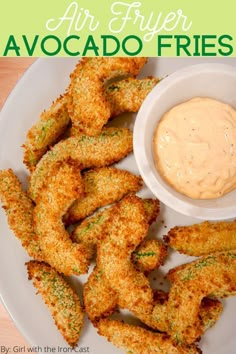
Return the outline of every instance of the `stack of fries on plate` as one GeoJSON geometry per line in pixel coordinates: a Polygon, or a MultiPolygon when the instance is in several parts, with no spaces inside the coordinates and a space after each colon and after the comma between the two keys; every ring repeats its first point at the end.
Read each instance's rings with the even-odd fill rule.
{"type": "Polygon", "coordinates": [[[0,197],[7,216],[9,225],[31,258],[26,265],[29,277],[49,308],[57,326],[71,348],[77,345],[82,332],[85,312],[99,333],[115,345],[129,353],[164,353],[169,354],[201,352],[196,343],[208,328],[214,326],[222,311],[222,303],[217,299],[236,294],[236,238],[235,234],[236,222],[210,223],[206,222],[197,225],[172,228],[164,238],[164,242],[147,236],[150,225],[156,221],[160,210],[159,200],[143,199],[135,195],[144,186],[141,177],[110,165],[125,158],[132,150],[132,133],[129,129],[107,126],[108,121],[125,112],[137,112],[146,96],[158,82],[158,78],[149,77],[142,79],[135,78],[148,60],[144,58],[86,58],[79,61],[70,78],[70,84],[66,91],[52,103],[51,107],[42,113],[37,123],[28,131],[24,145],[24,162],[30,173],[28,191],[23,191],[19,180],[11,169],[0,171],[0,197]],[[200,257],[193,262],[172,269],[166,274],[171,284],[169,293],[151,287],[147,274],[164,264],[169,246],[188,255],[200,257]],[[64,277],[86,274],[89,270],[90,274],[83,288],[83,305],[76,292],[64,277]],[[132,325],[116,319],[113,315],[117,309],[127,309],[140,321],[140,325],[132,325]],[[94,267],[89,267],[94,258],[96,262],[94,267]]]}

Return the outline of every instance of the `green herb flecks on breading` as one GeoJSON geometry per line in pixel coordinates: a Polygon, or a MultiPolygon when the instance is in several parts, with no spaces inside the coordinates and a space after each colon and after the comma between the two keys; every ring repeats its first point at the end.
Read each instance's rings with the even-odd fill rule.
{"type": "Polygon", "coordinates": [[[236,296],[236,249],[229,252],[220,252],[203,257],[193,262],[178,267],[168,272],[168,277],[172,284],[170,291],[168,303],[167,307],[168,311],[169,333],[172,337],[174,341],[177,335],[180,343],[190,343],[197,339],[196,333],[200,327],[199,310],[200,304],[203,298],[208,296],[217,297],[236,296]],[[195,328],[195,333],[189,333],[189,328],[195,328]]]}
{"type": "Polygon", "coordinates": [[[63,277],[47,264],[42,262],[30,261],[26,264],[27,266],[29,279],[32,279],[35,287],[42,297],[49,309],[59,330],[69,345],[73,347],[76,346],[80,337],[84,322],[84,314],[81,306],[79,297],[70,285],[66,281],[63,277]]]}
{"type": "Polygon", "coordinates": [[[81,136],[77,137],[72,137],[60,142],[44,155],[37,165],[35,169],[31,175],[29,191],[31,197],[36,201],[45,185],[48,183],[48,179],[53,173],[56,170],[57,166],[65,161],[69,161],[77,166],[78,169],[82,169],[96,167],[101,167],[106,166],[118,161],[123,158],[132,151],[132,132],[125,128],[104,128],[101,134],[97,136],[83,139],[81,136]]]}

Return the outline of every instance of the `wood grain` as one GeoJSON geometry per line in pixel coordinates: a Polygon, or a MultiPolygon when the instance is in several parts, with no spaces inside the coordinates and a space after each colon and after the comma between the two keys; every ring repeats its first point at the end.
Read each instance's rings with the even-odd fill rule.
{"type": "MultiPolygon", "coordinates": [[[[1,109],[7,97],[17,82],[28,67],[33,63],[35,59],[31,58],[0,58],[0,109],[1,109]]],[[[29,345],[18,331],[10,317],[7,313],[0,301],[0,347],[3,346],[10,348],[12,353],[14,346],[20,347],[27,346],[29,347],[29,345]]]]}
{"type": "Polygon", "coordinates": [[[17,82],[25,71],[35,60],[35,58],[0,58],[0,109],[1,109],[7,97],[17,82]]]}

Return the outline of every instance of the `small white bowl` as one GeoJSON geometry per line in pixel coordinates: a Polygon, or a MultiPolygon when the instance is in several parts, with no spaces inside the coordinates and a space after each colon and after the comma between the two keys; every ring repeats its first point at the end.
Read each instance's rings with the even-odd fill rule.
{"type": "Polygon", "coordinates": [[[152,141],[154,132],[158,122],[165,112],[174,106],[195,97],[209,97],[227,103],[236,108],[236,68],[228,65],[210,63],[212,64],[202,64],[190,66],[176,72],[164,79],[152,90],[143,103],[136,118],[134,129],[134,154],[141,175],[145,183],[156,197],[167,206],[183,214],[201,219],[210,220],[221,220],[236,217],[236,189],[222,197],[216,199],[200,200],[187,197],[177,192],[165,182],[158,172],[155,166],[152,148],[152,141]]]}

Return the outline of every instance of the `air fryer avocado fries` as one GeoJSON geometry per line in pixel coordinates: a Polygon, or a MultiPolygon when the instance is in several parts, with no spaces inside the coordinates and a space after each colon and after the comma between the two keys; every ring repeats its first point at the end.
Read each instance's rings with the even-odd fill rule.
{"type": "Polygon", "coordinates": [[[26,264],[29,277],[49,308],[57,326],[69,345],[73,347],[77,345],[82,332],[85,311],[98,333],[129,353],[191,354],[201,352],[195,344],[206,330],[215,324],[223,310],[221,302],[216,298],[236,295],[236,278],[235,223],[204,224],[173,228],[164,239],[170,246],[184,253],[203,257],[193,262],[170,270],[167,276],[171,283],[169,294],[151,287],[147,275],[162,265],[167,255],[167,246],[159,240],[147,238],[149,227],[158,217],[160,206],[157,200],[139,198],[134,194],[142,188],[142,179],[126,171],[109,166],[127,156],[132,150],[132,132],[126,128],[105,127],[108,120],[124,112],[136,112],[149,91],[158,83],[158,79],[149,77],[138,81],[136,77],[147,60],[143,58],[88,58],[80,60],[71,76],[70,85],[64,94],[56,100],[48,110],[42,113],[39,120],[28,132],[24,146],[24,162],[30,171],[29,190],[24,192],[18,179],[11,169],[0,171],[0,196],[10,227],[32,259],[26,264]],[[80,275],[88,272],[91,262],[96,256],[96,264],[84,286],[82,305],[76,292],[67,282],[63,276],[80,275]],[[145,324],[147,328],[126,324],[110,317],[117,308],[127,309],[145,324]],[[75,224],[71,234],[67,229],[69,224],[75,224]],[[109,204],[108,208],[98,210],[109,204]],[[207,241],[203,234],[208,234],[207,241]]]}

